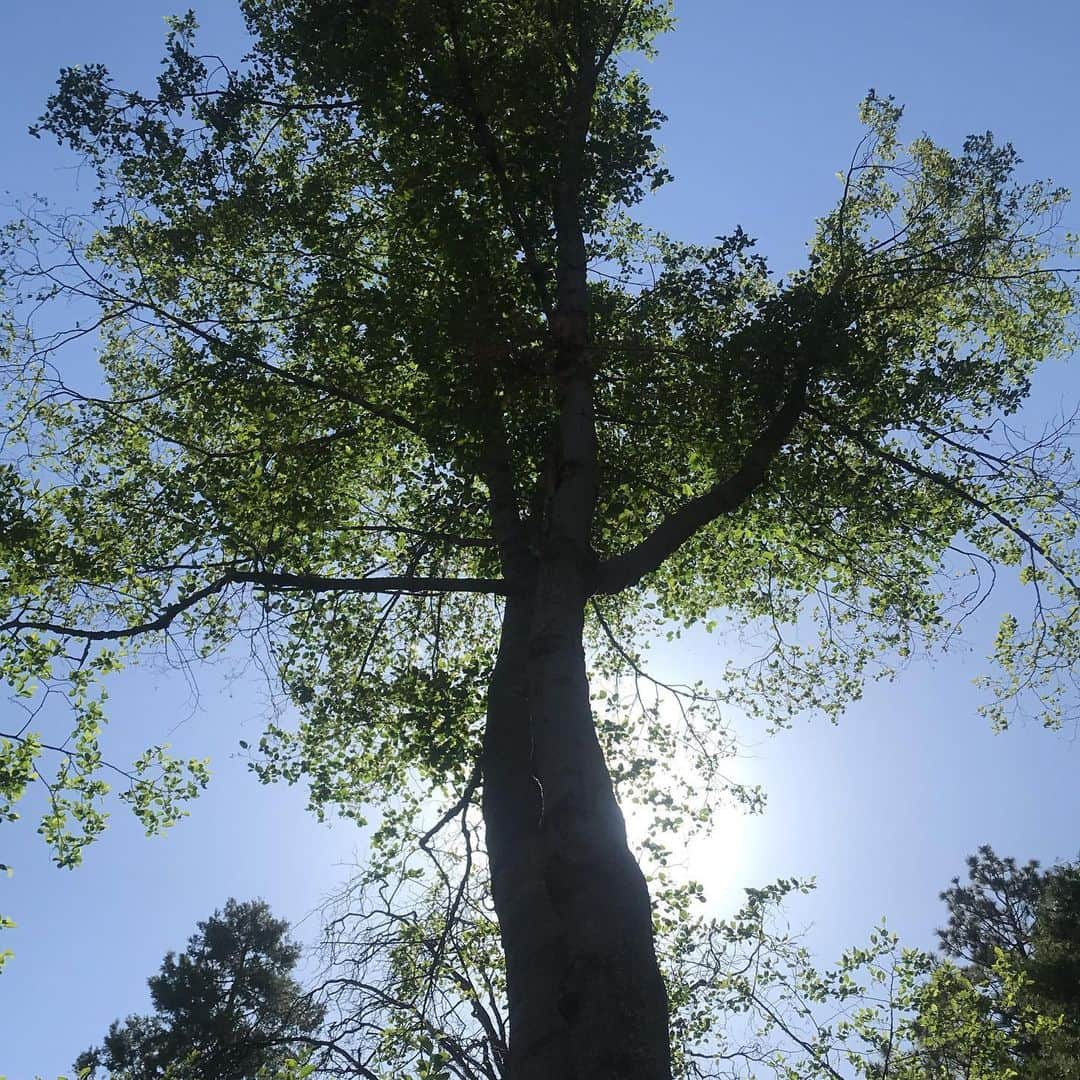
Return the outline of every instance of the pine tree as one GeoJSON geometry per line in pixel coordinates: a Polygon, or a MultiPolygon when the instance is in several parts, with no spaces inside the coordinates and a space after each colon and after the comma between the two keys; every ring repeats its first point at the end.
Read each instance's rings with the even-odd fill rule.
{"type": "Polygon", "coordinates": [[[106,1076],[113,1080],[265,1080],[313,1039],[323,1019],[323,1009],[306,997],[292,975],[302,950],[288,938],[288,923],[275,919],[263,901],[238,902],[230,898],[222,909],[200,924],[182,954],[167,953],[157,974],[148,979],[154,1013],[113,1022],[101,1046],[84,1052],[75,1063],[75,1071],[88,1070],[91,1077],[106,1076]]]}

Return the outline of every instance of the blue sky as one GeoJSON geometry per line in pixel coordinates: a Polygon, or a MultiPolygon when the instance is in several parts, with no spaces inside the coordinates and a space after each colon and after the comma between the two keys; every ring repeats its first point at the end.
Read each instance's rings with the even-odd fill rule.
{"type": "MultiPolygon", "coordinates": [[[[645,207],[645,220],[682,238],[706,240],[741,223],[779,271],[799,264],[814,222],[838,197],[836,175],[859,137],[855,107],[870,86],[907,104],[906,129],[955,146],[966,133],[991,129],[1018,146],[1031,176],[1048,176],[1080,192],[1080,144],[1075,136],[1079,90],[1072,52],[1080,35],[1080,7],[1068,1],[876,4],[681,0],[679,29],[661,43],[661,57],[646,72],[669,119],[662,137],[676,182],[645,207]]],[[[1028,725],[995,737],[975,711],[979,698],[971,685],[988,631],[987,622],[973,627],[970,648],[909,669],[894,684],[874,686],[837,726],[812,722],[770,739],[746,731],[749,749],[734,767],[740,778],[767,786],[770,807],[760,819],[725,818],[714,839],[693,849],[691,871],[708,882],[720,911],[737,903],[740,888],[786,874],[818,875],[819,892],[792,909],[793,922],[812,924],[811,939],[826,955],[860,938],[883,914],[912,943],[928,944],[941,915],[937,894],[980,842],[1023,857],[1068,858],[1080,850],[1080,754],[1071,731],[1058,736],[1028,725]]],[[[164,839],[147,840],[122,812],[76,873],[53,870],[29,820],[4,830],[0,857],[17,868],[12,881],[0,880],[0,909],[21,923],[3,942],[18,954],[0,981],[0,1073],[13,1080],[56,1075],[117,1016],[147,1007],[145,981],[167,949],[181,946],[196,922],[229,897],[264,896],[282,916],[299,921],[341,880],[362,838],[352,827],[318,825],[304,813],[302,793],[260,788],[234,755],[238,739],[257,735],[266,704],[257,682],[217,668],[199,677],[199,698],[176,672],[142,671],[116,680],[112,713],[118,754],[169,735],[178,752],[213,756],[215,782],[185,822],[164,839]]],[[[42,0],[8,5],[0,16],[0,185],[15,195],[37,190],[75,207],[89,192],[71,161],[54,147],[25,136],[62,65],[102,60],[123,84],[144,83],[156,73],[166,7],[157,0],[42,0]]],[[[240,21],[228,0],[198,5],[206,49],[231,57],[240,50],[240,21]]],[[[708,677],[723,659],[715,642],[692,639],[656,655],[678,673],[708,677]]],[[[1073,397],[1073,376],[1062,366],[1047,372],[1044,400],[1073,397]]]]}

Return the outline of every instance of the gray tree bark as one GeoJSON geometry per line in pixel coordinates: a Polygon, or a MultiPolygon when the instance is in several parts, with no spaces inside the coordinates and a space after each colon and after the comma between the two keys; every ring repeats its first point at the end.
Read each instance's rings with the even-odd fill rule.
{"type": "Polygon", "coordinates": [[[582,639],[584,601],[567,566],[542,566],[533,597],[508,600],[499,655],[491,685],[484,751],[484,811],[494,896],[506,958],[509,1004],[511,1080],[663,1080],[671,1076],[667,997],[654,950],[650,901],[645,879],[627,845],[625,827],[593,724],[582,639]]]}

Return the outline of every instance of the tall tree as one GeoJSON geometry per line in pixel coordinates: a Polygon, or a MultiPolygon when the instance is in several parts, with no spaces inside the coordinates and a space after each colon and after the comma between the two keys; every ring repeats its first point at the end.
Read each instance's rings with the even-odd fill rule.
{"type": "Polygon", "coordinates": [[[946,955],[970,965],[990,967],[998,950],[1014,954],[1026,962],[1031,956],[1036,916],[1047,878],[1036,859],[1020,865],[1013,857],[999,857],[988,844],[967,858],[967,881],[962,883],[958,875],[940,895],[948,910],[948,924],[937,932],[941,946],[946,955]]]}
{"type": "Polygon", "coordinates": [[[1024,1026],[1026,1013],[1035,1012],[1058,1020],[1052,1031],[1012,1039],[1017,1048],[1016,1068],[1019,1076],[1068,1079],[1080,1075],[1080,864],[1061,862],[1043,871],[1036,860],[1020,865],[1014,858],[998,856],[990,846],[984,846],[968,859],[968,881],[954,880],[942,896],[949,910],[949,923],[939,934],[945,954],[966,964],[965,974],[980,990],[988,1015],[1007,1032],[1024,1026]],[[998,971],[1004,961],[1022,978],[1018,988],[1003,987],[998,971]]]}
{"type": "MultiPolygon", "coordinates": [[[[923,137],[901,147],[896,105],[872,94],[838,207],[818,221],[806,267],[778,280],[741,230],[704,248],[648,234],[627,212],[666,177],[652,138],[661,120],[625,54],[646,51],[670,18],[664,0],[244,0],[254,50],[237,70],[196,55],[193,17],[175,21],[156,95],[119,90],[99,66],[65,70],[40,127],[79,151],[101,179],[90,225],[36,213],[13,229],[9,286],[37,307],[59,293],[98,306],[72,333],[99,335],[100,380],[76,386],[53,365],[64,336],[13,339],[0,592],[4,676],[21,692],[38,682],[69,690],[76,713],[42,829],[69,862],[102,825],[101,712],[90,685],[125,654],[165,642],[197,659],[244,635],[260,641],[303,720],[295,731],[272,726],[256,754],[263,778],[308,779],[314,803],[359,815],[365,799],[388,803],[376,850],[384,853],[422,837],[420,796],[402,796],[409,776],[448,796],[462,816],[482,799],[485,857],[466,864],[489,878],[505,959],[512,1078],[656,1078],[670,1075],[667,993],[657,965],[647,882],[629,849],[615,785],[672,823],[683,815],[672,762],[713,767],[709,731],[650,709],[594,715],[584,645],[593,644],[604,670],[640,673],[640,641],[658,625],[701,621],[716,607],[776,633],[769,654],[724,693],[781,721],[795,710],[842,708],[868,667],[941,640],[986,591],[979,567],[1018,565],[1034,599],[1034,622],[1008,617],[998,638],[997,719],[1028,698],[1061,722],[1080,631],[1071,475],[1053,432],[1022,449],[1007,419],[1024,404],[1038,362],[1064,349],[1073,291],[1047,260],[1064,192],[1016,180],[1016,153],[981,135],[953,154],[923,137]]],[[[198,762],[190,777],[156,747],[136,767],[128,797],[152,827],[206,779],[198,762]]],[[[29,726],[6,735],[2,792],[14,800],[32,779],[45,743],[29,726]]]]}
{"type": "Polygon", "coordinates": [[[267,905],[260,901],[239,902],[230,899],[223,908],[201,923],[182,954],[167,953],[158,974],[148,979],[154,1011],[150,1016],[132,1016],[112,1024],[102,1046],[84,1052],[73,1065],[77,1073],[88,1069],[90,1077],[105,1075],[116,1080],[153,1080],[166,1077],[178,1080],[254,1080],[272,1075],[310,1041],[318,1044],[317,1034],[324,1011],[305,996],[292,975],[302,950],[288,938],[288,923],[273,918],[267,905]]]}

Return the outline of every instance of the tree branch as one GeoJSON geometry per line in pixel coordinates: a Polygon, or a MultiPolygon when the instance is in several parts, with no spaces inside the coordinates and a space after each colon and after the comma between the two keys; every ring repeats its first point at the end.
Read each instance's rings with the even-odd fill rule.
{"type": "Polygon", "coordinates": [[[112,629],[93,630],[88,628],[64,625],[47,621],[15,619],[0,624],[0,630],[5,632],[34,631],[53,633],[60,636],[78,638],[88,641],[118,640],[167,629],[177,617],[207,598],[224,590],[231,582],[229,575],[223,575],[187,597],[163,608],[156,618],[140,623],[112,629]]]}
{"type": "Polygon", "coordinates": [[[469,806],[482,779],[481,765],[477,763],[471,772],[470,777],[462,794],[455,802],[423,836],[418,840],[418,846],[426,850],[429,843],[446,825],[461,813],[469,806]]]}
{"type": "Polygon", "coordinates": [[[594,75],[599,75],[613,54],[626,25],[632,6],[632,0],[625,0],[621,11],[610,34],[599,50],[593,66],[594,75]]]}
{"type": "MultiPolygon", "coordinates": [[[[149,312],[176,328],[183,330],[205,343],[214,357],[234,359],[258,368],[291,384],[355,405],[370,415],[386,421],[418,437],[423,438],[421,426],[409,418],[388,407],[372,401],[346,388],[278,366],[260,357],[244,354],[204,327],[159,303],[149,296],[141,297],[129,295],[102,281],[91,272],[75,249],[69,245],[69,252],[74,264],[99,292],[85,291],[89,298],[104,303],[106,296],[122,308],[99,322],[113,321],[136,312],[149,312]]],[[[154,325],[151,320],[146,320],[149,325],[154,325]]]]}
{"type": "Polygon", "coordinates": [[[804,365],[804,371],[780,408],[759,436],[748,448],[738,469],[729,477],[713,486],[708,492],[689,501],[668,517],[646,538],[630,550],[605,561],[597,568],[593,594],[613,594],[635,585],[645,576],[659,568],[663,562],[702,528],[721,516],[737,510],[761,486],[774,459],[786,443],[805,411],[809,367],[804,365]]]}
{"type": "Polygon", "coordinates": [[[463,111],[473,126],[478,147],[486,162],[514,234],[522,251],[527,272],[536,291],[541,310],[550,317],[552,307],[548,279],[529,234],[528,224],[515,199],[497,139],[480,104],[472,78],[472,71],[462,38],[459,9],[455,0],[447,0],[446,7],[448,31],[458,78],[458,87],[462,95],[463,111]]]}
{"type": "Polygon", "coordinates": [[[366,578],[331,577],[314,574],[275,573],[256,571],[229,571],[184,598],[164,607],[156,617],[145,622],[109,629],[94,629],[39,620],[14,619],[0,624],[0,632],[37,631],[94,642],[126,639],[168,629],[175,619],[201,602],[235,584],[250,584],[271,591],[288,591],[407,595],[419,596],[449,593],[476,593],[505,596],[509,585],[501,579],[481,578],[432,578],[408,576],[374,576],[366,578]]]}
{"type": "Polygon", "coordinates": [[[954,478],[902,456],[867,438],[841,422],[824,416],[814,410],[810,410],[816,418],[852,440],[870,455],[891,464],[912,475],[931,482],[959,498],[969,506],[980,511],[998,523],[1046,562],[1070,587],[1076,595],[1080,597],[1080,583],[1071,575],[1066,567],[1032,534],[1019,523],[995,508],[983,498],[966,488],[954,478]]]}

